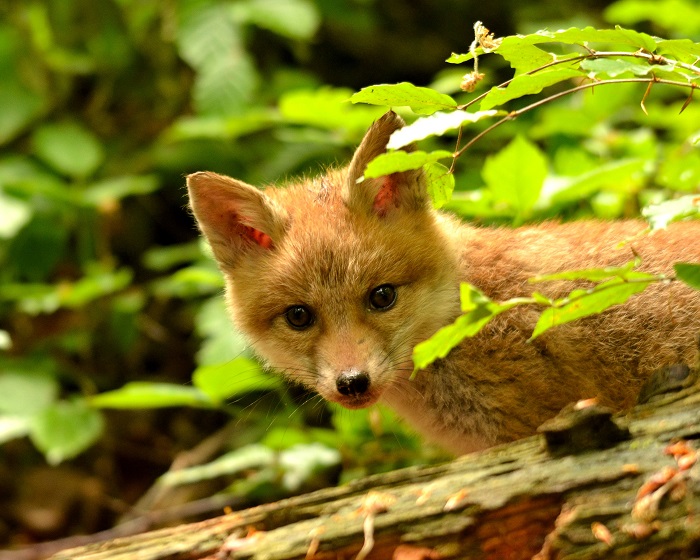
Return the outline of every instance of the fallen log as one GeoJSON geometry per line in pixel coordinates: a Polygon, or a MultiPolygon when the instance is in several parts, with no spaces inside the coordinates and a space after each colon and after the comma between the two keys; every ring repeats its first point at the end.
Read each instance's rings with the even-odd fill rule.
{"type": "Polygon", "coordinates": [[[344,485],[232,513],[217,518],[63,551],[53,556],[54,560],[148,560],[183,559],[328,560],[356,558],[360,560],[498,559],[691,558],[700,555],[700,463],[696,462],[696,442],[700,437],[700,385],[664,395],[613,418],[590,402],[571,408],[543,427],[544,434],[466,456],[439,466],[406,469],[369,477],[344,485]]]}

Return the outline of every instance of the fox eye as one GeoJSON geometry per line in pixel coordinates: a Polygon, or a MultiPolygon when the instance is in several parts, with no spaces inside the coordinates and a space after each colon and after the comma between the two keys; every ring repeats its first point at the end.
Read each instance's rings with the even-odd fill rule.
{"type": "Polygon", "coordinates": [[[372,308],[376,310],[386,310],[392,307],[396,300],[397,296],[396,288],[393,285],[385,284],[372,289],[369,295],[369,302],[372,308]]]}
{"type": "Polygon", "coordinates": [[[301,305],[296,305],[288,308],[285,313],[286,320],[289,326],[297,330],[303,330],[311,326],[314,320],[314,316],[312,312],[308,307],[301,305]]]}

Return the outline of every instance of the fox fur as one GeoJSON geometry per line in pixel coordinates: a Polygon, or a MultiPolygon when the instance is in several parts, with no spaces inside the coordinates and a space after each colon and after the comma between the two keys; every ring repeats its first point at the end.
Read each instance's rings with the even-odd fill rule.
{"type": "MultiPolygon", "coordinates": [[[[372,125],[347,168],[334,169],[321,177],[263,191],[235,179],[209,172],[194,173],[187,178],[191,207],[225,277],[228,305],[234,321],[266,365],[347,408],[362,408],[381,401],[393,408],[418,431],[454,453],[464,453],[532,434],[540,424],[573,400],[596,397],[601,403],[617,410],[632,406],[643,382],[658,368],[675,363],[695,363],[695,335],[700,329],[700,293],[681,283],[655,284],[623,304],[601,314],[551,329],[533,342],[528,342],[540,312],[530,307],[517,307],[494,319],[479,335],[468,339],[412,379],[412,348],[460,316],[459,283],[470,282],[496,301],[532,294],[527,279],[537,274],[576,269],[620,265],[639,255],[642,270],[672,275],[674,262],[700,262],[700,222],[681,222],[650,235],[639,235],[646,226],[640,221],[545,223],[515,229],[475,227],[431,208],[421,171],[408,171],[377,179],[361,179],[367,163],[384,151],[390,135],[404,123],[391,111],[372,125]],[[376,309],[370,302],[374,288],[391,285],[397,299],[388,309],[376,309]],[[301,318],[313,318],[303,330],[292,327],[287,312],[294,306],[303,306],[301,318]],[[340,380],[349,377],[363,382],[344,391],[340,380]]],[[[560,282],[536,286],[550,297],[561,296],[573,287],[560,282]]]]}

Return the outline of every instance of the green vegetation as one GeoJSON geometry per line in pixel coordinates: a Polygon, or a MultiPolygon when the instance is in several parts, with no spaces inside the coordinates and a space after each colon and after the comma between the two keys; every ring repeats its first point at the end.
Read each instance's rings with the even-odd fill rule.
{"type": "MultiPolygon", "coordinates": [[[[164,476],[159,483],[166,487],[226,475],[237,493],[261,501],[312,486],[319,473],[342,479],[440,458],[438,451],[424,447],[386,411],[340,412],[284,384],[253,362],[238,334],[230,327],[221,296],[223,282],[185,207],[184,174],[208,168],[261,186],[347,159],[371,122],[392,105],[411,123],[391,138],[391,151],[371,164],[368,176],[425,166],[434,203],[474,221],[513,225],[555,217],[565,219],[644,216],[654,229],[699,213],[700,155],[697,148],[700,107],[691,97],[700,79],[700,18],[692,0],[619,0],[600,15],[566,9],[579,3],[558,3],[551,24],[538,13],[523,11],[511,22],[485,22],[505,36],[502,41],[485,33],[471,47],[470,21],[455,20],[459,2],[437,3],[428,16],[408,13],[397,33],[381,3],[315,0],[189,0],[141,2],[130,0],[11,0],[0,6],[0,467],[0,472],[71,461],[82,473],[93,475],[108,462],[113,470],[128,469],[131,457],[117,448],[159,449],[148,470],[129,490],[110,488],[119,499],[142,494],[175,457],[231,422],[235,426],[214,462],[164,476]],[[389,45],[378,79],[396,83],[367,86],[378,80],[372,65],[384,45],[389,45]],[[414,42],[404,39],[430,17],[434,26],[414,42]],[[366,74],[353,71],[359,62],[328,70],[342,57],[366,63],[366,74]],[[445,37],[463,37],[450,58],[445,37]],[[461,28],[446,32],[437,14],[461,28]],[[407,155],[401,148],[418,141],[420,150],[407,155]],[[445,50],[434,54],[418,44],[435,45],[445,50]]],[[[467,285],[462,290],[463,317],[416,350],[416,365],[426,364],[512,305],[541,305],[544,325],[551,326],[616,304],[660,278],[640,274],[632,264],[615,270],[577,271],[566,278],[595,280],[597,288],[552,302],[535,294],[526,301],[494,302],[467,285]]],[[[698,288],[698,264],[678,264],[676,278],[698,288]]],[[[1,540],[19,524],[0,517],[1,540]]]]}

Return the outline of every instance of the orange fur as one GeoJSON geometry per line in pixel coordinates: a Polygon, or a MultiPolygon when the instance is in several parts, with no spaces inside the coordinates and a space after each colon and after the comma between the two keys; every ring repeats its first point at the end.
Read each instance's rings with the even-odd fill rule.
{"type": "MultiPolygon", "coordinates": [[[[498,317],[478,335],[465,341],[410,382],[412,348],[460,315],[459,283],[471,282],[497,301],[532,293],[529,276],[563,270],[618,265],[631,260],[634,250],[642,259],[642,270],[671,274],[674,261],[700,262],[700,222],[679,223],[620,247],[619,242],[635,237],[645,226],[638,221],[549,223],[515,229],[471,227],[429,207],[421,172],[412,171],[359,181],[368,162],[384,151],[389,135],[404,123],[394,113],[388,113],[371,127],[348,168],[333,170],[319,178],[264,192],[230,178],[202,171],[188,177],[191,206],[203,232],[209,240],[226,279],[228,303],[235,322],[267,365],[350,409],[367,406],[381,400],[395,409],[422,433],[454,452],[466,452],[527,435],[569,402],[592,396],[618,410],[632,405],[643,381],[657,368],[677,362],[692,363],[695,354],[694,335],[700,328],[700,293],[679,283],[652,286],[623,305],[601,314],[552,329],[528,344],[539,312],[530,308],[517,308],[498,317]],[[370,291],[388,283],[396,288],[396,303],[385,311],[372,308],[370,291]],[[300,331],[290,327],[284,312],[301,304],[313,313],[314,323],[300,331]],[[369,381],[343,393],[339,378],[364,373],[369,381]]],[[[564,283],[536,286],[550,296],[561,295],[572,288],[564,283]]]]}

